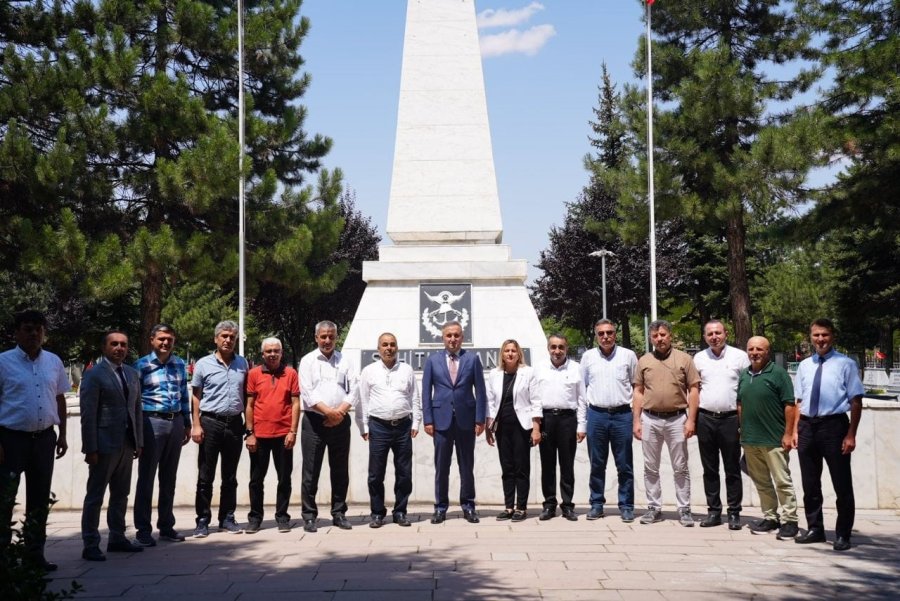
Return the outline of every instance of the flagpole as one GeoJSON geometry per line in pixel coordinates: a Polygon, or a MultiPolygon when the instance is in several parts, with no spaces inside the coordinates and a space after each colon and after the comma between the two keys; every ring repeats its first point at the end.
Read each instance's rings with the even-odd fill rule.
{"type": "Polygon", "coordinates": [[[239,163],[238,176],[239,182],[239,277],[238,350],[238,354],[244,356],[245,326],[245,201],[243,172],[244,138],[244,97],[243,38],[243,0],[237,0],[238,13],[237,18],[238,44],[238,111],[239,163]]]}
{"type": "Polygon", "coordinates": [[[647,130],[648,182],[649,228],[650,263],[650,306],[651,320],[655,321],[657,317],[656,249],[655,221],[654,164],[653,125],[652,61],[651,46],[651,6],[654,0],[646,0],[646,19],[647,29],[646,33],[647,47],[647,112],[648,126],[647,130]]]}

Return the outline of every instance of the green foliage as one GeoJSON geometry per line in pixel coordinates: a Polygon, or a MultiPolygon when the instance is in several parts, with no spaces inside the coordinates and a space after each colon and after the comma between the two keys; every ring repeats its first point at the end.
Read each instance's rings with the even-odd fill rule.
{"type": "Polygon", "coordinates": [[[568,341],[571,356],[579,348],[591,349],[593,345],[593,339],[587,338],[583,332],[577,329],[567,326],[558,319],[552,316],[541,318],[540,322],[546,338],[555,333],[563,334],[568,341]]]}
{"type": "MultiPolygon", "coordinates": [[[[0,528],[12,531],[12,543],[0,549],[0,597],[5,601],[58,601],[73,598],[84,589],[79,583],[73,580],[69,587],[56,591],[47,590],[51,580],[47,578],[45,570],[36,562],[37,558],[26,548],[25,541],[29,530],[36,527],[36,521],[45,522],[50,509],[57,501],[52,495],[45,508],[40,509],[36,512],[35,521],[25,521],[19,529],[13,524],[1,524],[0,528]]],[[[3,490],[2,494],[7,497],[6,503],[15,504],[16,480],[3,490]]]]}

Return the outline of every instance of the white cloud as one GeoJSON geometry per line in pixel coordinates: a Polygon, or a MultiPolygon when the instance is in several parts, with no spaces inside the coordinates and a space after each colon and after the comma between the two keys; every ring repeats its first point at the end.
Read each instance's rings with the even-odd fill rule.
{"type": "Polygon", "coordinates": [[[519,53],[531,56],[535,55],[557,32],[552,25],[546,24],[532,27],[524,31],[513,29],[500,33],[480,37],[480,45],[482,57],[491,57],[514,53],[519,53]]]}
{"type": "Polygon", "coordinates": [[[506,27],[512,27],[526,22],[536,13],[546,8],[539,2],[531,2],[529,5],[518,9],[487,9],[481,12],[477,16],[477,24],[478,28],[506,27]]]}

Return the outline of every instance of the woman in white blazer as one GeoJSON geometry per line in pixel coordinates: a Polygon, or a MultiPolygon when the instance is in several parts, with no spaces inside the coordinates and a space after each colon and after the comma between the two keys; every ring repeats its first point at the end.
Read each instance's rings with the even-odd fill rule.
{"type": "Polygon", "coordinates": [[[500,460],[506,509],[497,516],[497,520],[523,521],[527,516],[527,501],[530,483],[531,447],[537,445],[541,439],[540,424],[542,416],[542,405],[537,395],[537,382],[533,375],[533,370],[525,364],[523,352],[517,341],[511,339],[504,341],[500,349],[501,364],[490,372],[487,383],[488,414],[486,436],[488,444],[493,446],[496,439],[500,460]]]}

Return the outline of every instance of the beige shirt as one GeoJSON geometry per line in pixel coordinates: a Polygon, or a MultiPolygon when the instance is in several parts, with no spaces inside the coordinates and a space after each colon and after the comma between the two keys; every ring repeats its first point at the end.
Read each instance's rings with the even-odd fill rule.
{"type": "Polygon", "coordinates": [[[677,349],[672,349],[667,357],[661,360],[652,352],[644,354],[639,360],[634,385],[644,387],[643,409],[661,412],[668,412],[688,408],[688,392],[691,386],[699,385],[700,377],[690,355],[677,349]]]}

